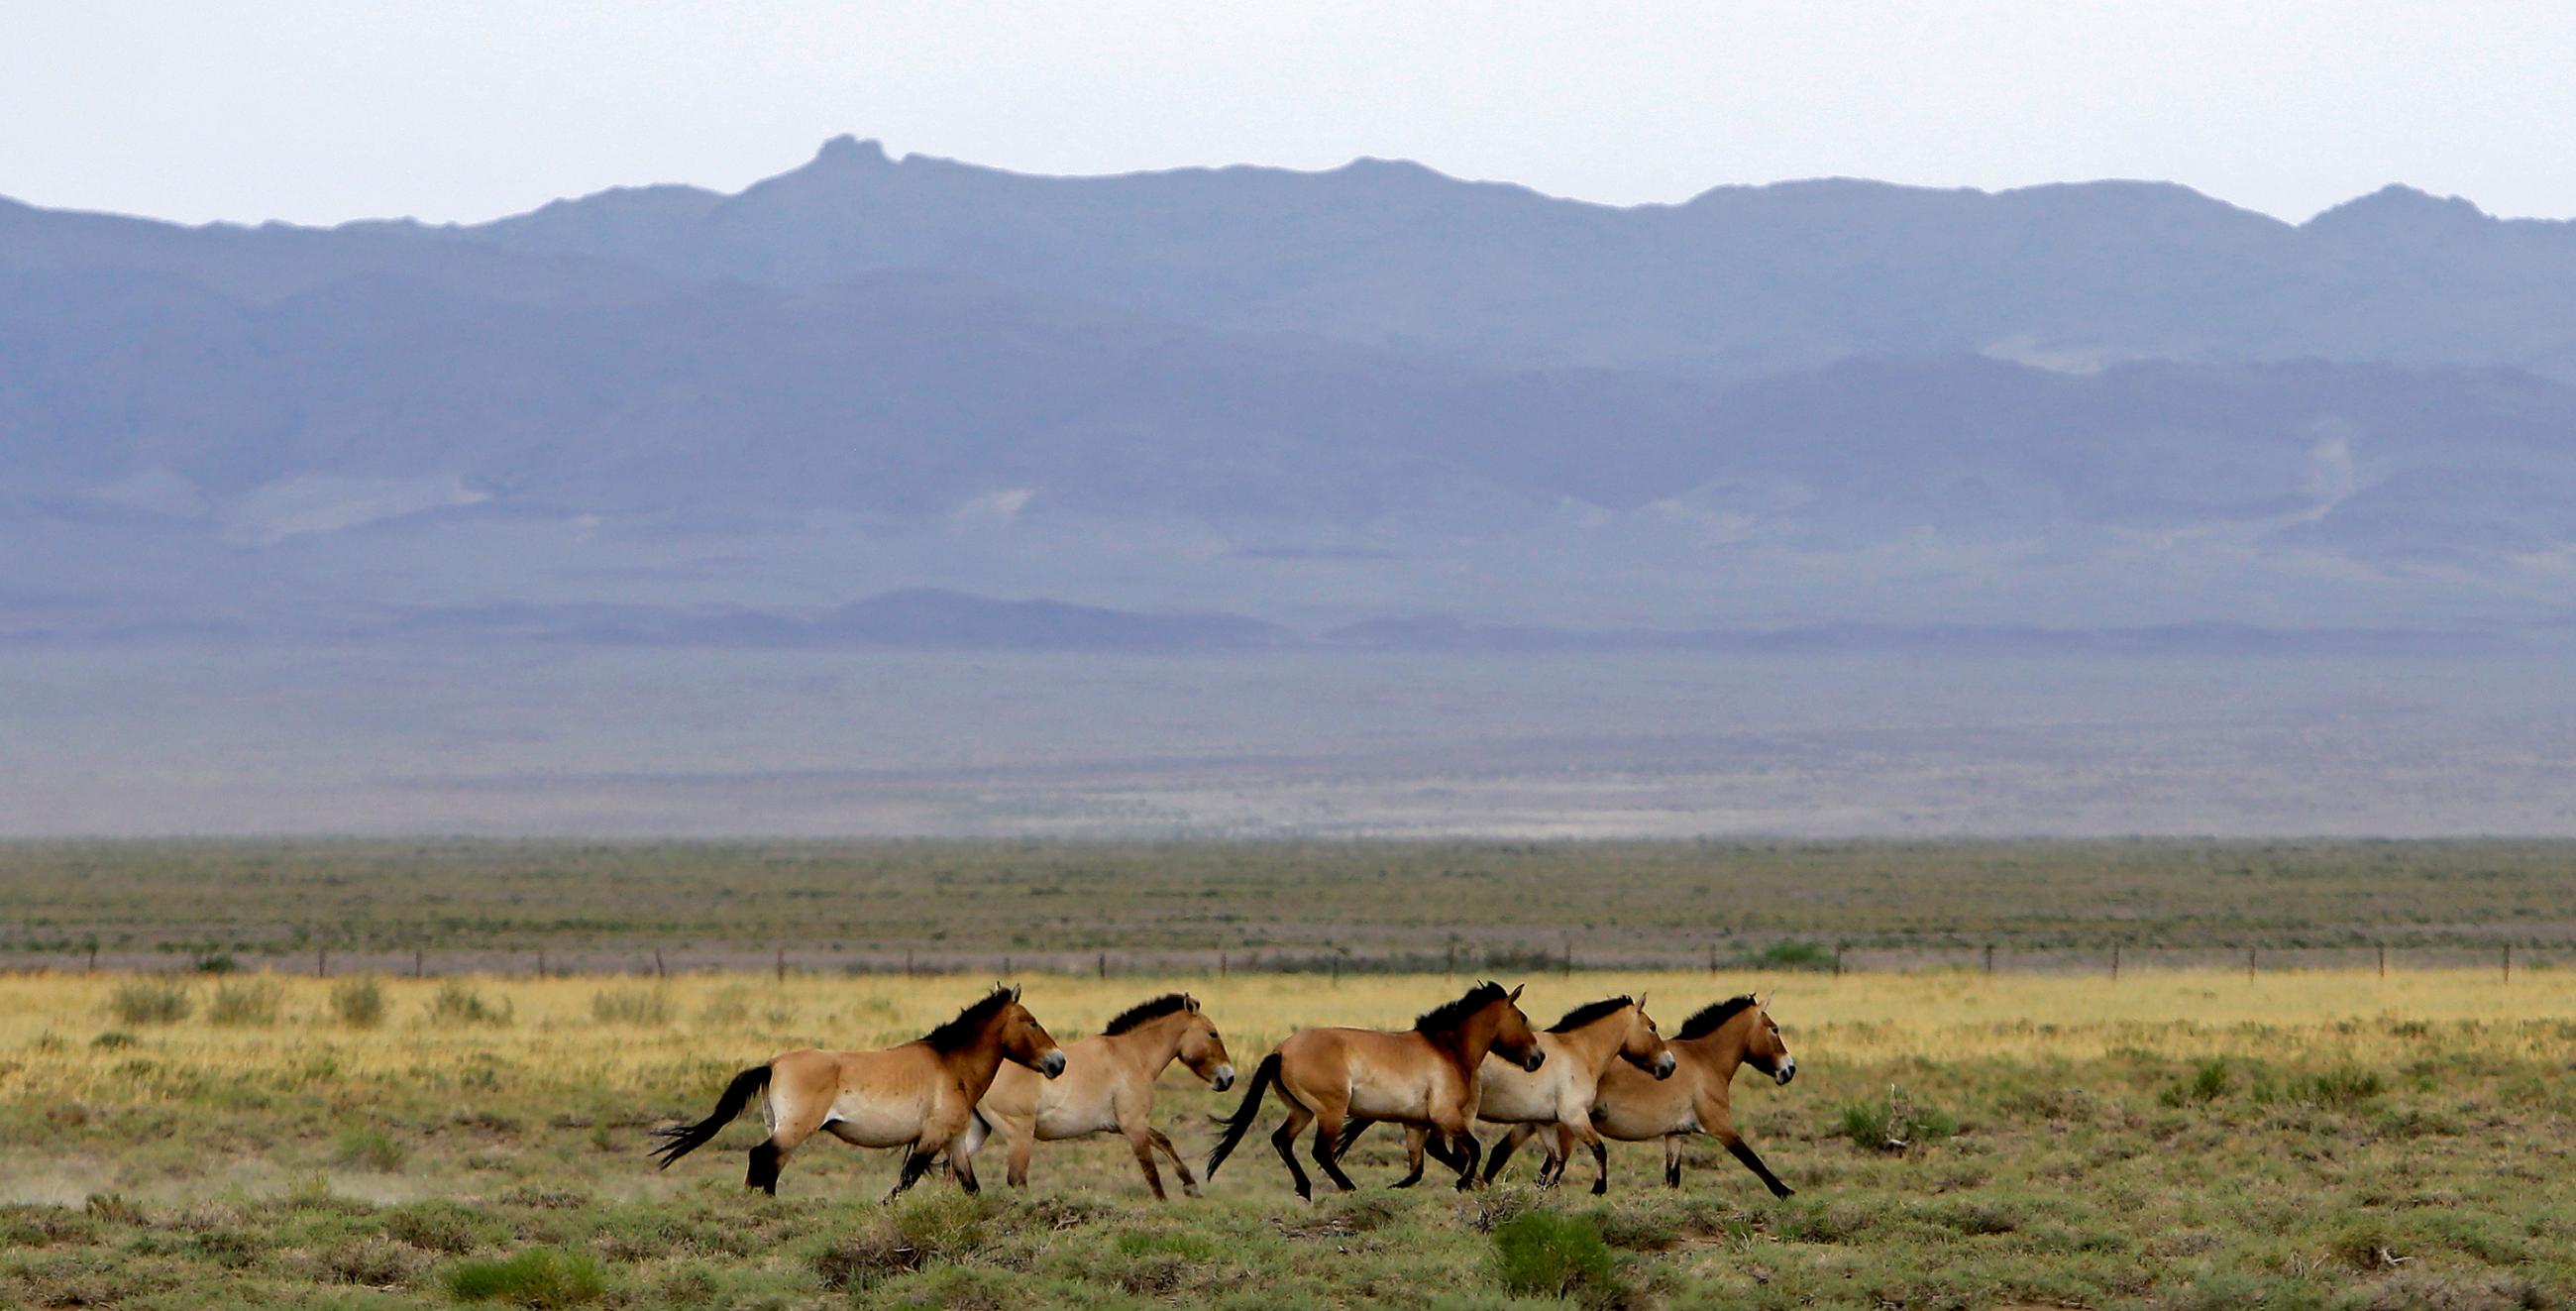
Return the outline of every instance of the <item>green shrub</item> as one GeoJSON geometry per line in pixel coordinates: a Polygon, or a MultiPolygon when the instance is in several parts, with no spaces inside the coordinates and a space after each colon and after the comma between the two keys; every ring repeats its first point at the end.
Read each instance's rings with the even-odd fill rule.
{"type": "Polygon", "coordinates": [[[360,1127],[344,1131],[337,1140],[333,1158],[336,1163],[349,1167],[385,1172],[396,1170],[407,1160],[408,1152],[404,1146],[381,1131],[360,1127]]]}
{"type": "Polygon", "coordinates": [[[503,1260],[463,1262],[449,1269],[443,1279],[448,1293],[458,1301],[495,1301],[521,1307],[540,1309],[568,1307],[599,1301],[607,1289],[597,1260],[586,1253],[570,1253],[554,1248],[532,1248],[503,1260]]]}
{"type": "Polygon", "coordinates": [[[121,1022],[132,1025],[177,1023],[192,1014],[194,1004],[188,988],[182,983],[172,979],[145,977],[131,979],[119,984],[110,998],[110,1010],[121,1022]]]}
{"type": "Polygon", "coordinates": [[[2384,1079],[2375,1072],[2347,1065],[2315,1075],[2296,1078],[2289,1082],[2289,1100],[2329,1110],[2350,1110],[2380,1096],[2386,1088],[2384,1079]]]}
{"type": "Polygon", "coordinates": [[[428,1006],[427,1015],[432,1023],[442,1025],[460,1025],[477,1024],[499,1026],[510,1024],[512,1017],[511,1008],[506,1004],[496,1007],[486,1002],[477,991],[462,981],[452,979],[444,982],[428,1006]]]}
{"type": "Polygon", "coordinates": [[[1826,971],[1834,968],[1836,952],[1827,944],[1796,940],[1781,940],[1740,957],[1740,963],[1747,968],[1781,971],[1826,971]]]}
{"type": "Polygon", "coordinates": [[[2197,1064],[2192,1073],[2159,1093],[2159,1101],[2168,1107],[2207,1106],[2231,1092],[2233,1079],[2228,1060],[2222,1056],[2197,1064]]]}
{"type": "Polygon", "coordinates": [[[658,1026],[667,1023],[671,1017],[671,1005],[668,995],[659,988],[604,991],[594,994],[591,1007],[594,1018],[600,1022],[658,1026]]]}
{"type": "Polygon", "coordinates": [[[379,979],[373,975],[364,975],[340,982],[332,988],[329,999],[332,1012],[341,1023],[352,1028],[372,1028],[382,1023],[386,1012],[384,989],[379,979]]]}
{"type": "Polygon", "coordinates": [[[889,1209],[895,1230],[903,1240],[928,1258],[962,1259],[983,1246],[988,1238],[988,1211],[981,1197],[956,1190],[940,1189],[912,1193],[889,1209]]]}
{"type": "Polygon", "coordinates": [[[1501,1283],[1507,1291],[1519,1296],[1557,1297],[1596,1307],[1623,1306],[1631,1294],[1619,1277],[1615,1256],[1592,1219],[1533,1209],[1497,1227],[1493,1233],[1501,1283]]]}
{"type": "Polygon", "coordinates": [[[1891,1084],[1886,1100],[1847,1104],[1841,1110],[1841,1133],[1857,1146],[1870,1151],[1903,1152],[1909,1148],[1947,1139],[1958,1131],[1955,1118],[1935,1107],[1917,1104],[1899,1088],[1891,1084]]]}
{"type": "Polygon", "coordinates": [[[90,1044],[93,1048],[101,1050],[118,1050],[134,1046],[139,1040],[132,1034],[114,1030],[99,1033],[90,1044]]]}
{"type": "Polygon", "coordinates": [[[504,1232],[503,1224],[492,1217],[455,1201],[427,1200],[392,1207],[378,1214],[385,1234],[417,1248],[452,1255],[463,1255],[488,1242],[497,1242],[504,1232]]]}
{"type": "Polygon", "coordinates": [[[273,1025],[278,1020],[284,992],[283,985],[272,979],[261,978],[218,984],[209,1003],[208,1020],[215,1025],[248,1027],[273,1025]]]}

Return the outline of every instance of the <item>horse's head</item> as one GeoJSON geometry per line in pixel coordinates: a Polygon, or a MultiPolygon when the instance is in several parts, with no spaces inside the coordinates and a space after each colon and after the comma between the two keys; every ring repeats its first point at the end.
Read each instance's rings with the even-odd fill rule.
{"type": "Polygon", "coordinates": [[[1217,1092],[1227,1092],[1234,1082],[1234,1069],[1226,1046],[1214,1023],[1205,1016],[1196,998],[1185,998],[1186,1021],[1177,1055],[1182,1063],[1217,1092]]]}
{"type": "Polygon", "coordinates": [[[1787,1050],[1779,1025],[1767,1014],[1767,999],[1756,1002],[1752,1008],[1744,1049],[1744,1062],[1772,1077],[1778,1085],[1786,1085],[1795,1077],[1797,1066],[1795,1059],[1787,1050]]]}
{"type": "Polygon", "coordinates": [[[1650,1072],[1658,1079],[1670,1078],[1676,1067],[1676,1058],[1664,1041],[1655,1022],[1645,1010],[1642,994],[1626,1008],[1626,1026],[1619,1052],[1620,1056],[1638,1068],[1650,1072]]]}
{"type": "Polygon", "coordinates": [[[1050,1079],[1062,1075],[1067,1060],[1052,1037],[1019,999],[1021,991],[1016,987],[1010,990],[1010,1000],[994,1017],[995,1039],[1005,1059],[1033,1070],[1050,1079]]]}
{"type": "Polygon", "coordinates": [[[1545,1054],[1527,1017],[1516,1004],[1523,987],[1517,986],[1488,1004],[1498,1010],[1498,1024],[1488,1049],[1493,1054],[1520,1065],[1525,1071],[1535,1072],[1544,1064],[1545,1054]]]}

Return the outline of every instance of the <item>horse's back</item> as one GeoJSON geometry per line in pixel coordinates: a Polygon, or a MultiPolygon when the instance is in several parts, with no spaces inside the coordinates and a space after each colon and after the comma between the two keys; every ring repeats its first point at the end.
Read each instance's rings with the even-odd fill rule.
{"type": "Polygon", "coordinates": [[[1348,1028],[1321,1028],[1301,1031],[1281,1044],[1282,1076],[1301,1100],[1329,1091],[1353,1113],[1371,1118],[1413,1122],[1430,1118],[1433,1101],[1457,1078],[1436,1049],[1418,1033],[1348,1028]]]}

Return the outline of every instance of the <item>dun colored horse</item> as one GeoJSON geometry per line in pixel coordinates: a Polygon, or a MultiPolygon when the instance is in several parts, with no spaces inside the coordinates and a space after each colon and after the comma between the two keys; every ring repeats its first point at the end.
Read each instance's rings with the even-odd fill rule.
{"type": "MultiPolygon", "coordinates": [[[[1620,995],[1575,1008],[1537,1037],[1548,1058],[1536,1074],[1490,1057],[1479,1068],[1479,1120],[1528,1128],[1507,1139],[1487,1157],[1481,1179],[1491,1183],[1525,1133],[1555,1125],[1559,1150],[1540,1175],[1540,1186],[1554,1186],[1576,1142],[1590,1146],[1598,1169],[1592,1191],[1596,1196],[1607,1191],[1607,1149],[1590,1121],[1597,1090],[1611,1067],[1621,1061],[1657,1080],[1670,1077],[1677,1063],[1639,999],[1620,995]]],[[[1425,1133],[1419,1128],[1407,1129],[1407,1149],[1411,1173],[1396,1186],[1410,1186],[1420,1178],[1425,1133]]],[[[1341,1136],[1335,1155],[1342,1156],[1371,1121],[1355,1118],[1341,1136]]]]}
{"type": "MultiPolygon", "coordinates": [[[[1247,1093],[1208,1158],[1207,1173],[1211,1178],[1250,1127],[1265,1093],[1276,1084],[1288,1114],[1271,1138],[1301,1197],[1311,1199],[1311,1186],[1292,1149],[1297,1135],[1311,1122],[1316,1126],[1311,1153],[1333,1184],[1347,1192],[1355,1187],[1336,1160],[1335,1145],[1348,1115],[1420,1127],[1438,1136],[1460,1163],[1457,1188],[1472,1188],[1480,1149],[1470,1131],[1478,1110],[1478,1066],[1489,1052],[1535,1072],[1545,1063],[1545,1053],[1516,1002],[1521,990],[1482,981],[1464,995],[1419,1017],[1411,1030],[1398,1032],[1318,1027],[1294,1033],[1258,1065],[1247,1093]]],[[[1421,1174],[1417,1147],[1413,1176],[1421,1174]]]]}
{"type": "Polygon", "coordinates": [[[653,1151],[664,1167],[713,1139],[759,1093],[770,1136],[751,1149],[747,1185],[775,1195],[778,1175],[789,1155],[818,1129],[859,1147],[908,1148],[892,1197],[912,1186],[946,1146],[961,1166],[956,1178],[970,1192],[978,1187],[970,1165],[955,1150],[976,1118],[976,1108],[1005,1059],[1054,1079],[1065,1070],[1066,1058],[1036,1019],[1019,1003],[1019,988],[998,988],[922,1038],[893,1048],[861,1052],[791,1051],[737,1074],[725,1090],[711,1116],[695,1124],[655,1131],[665,1142],[653,1151]]]}
{"type": "Polygon", "coordinates": [[[986,1124],[1008,1136],[1008,1183],[1025,1187],[1034,1144],[1109,1132],[1125,1136],[1156,1200],[1166,1196],[1153,1154],[1158,1149],[1170,1159],[1188,1196],[1199,1196],[1199,1185],[1167,1136],[1150,1123],[1156,1079],[1175,1058],[1220,1093],[1230,1089],[1235,1074],[1221,1036],[1193,997],[1175,992],[1143,1002],[1111,1020],[1103,1033],[1064,1046],[1064,1076],[1047,1081],[1016,1067],[1002,1067],[980,1105],[980,1121],[966,1130],[962,1155],[951,1153],[952,1169],[979,1150],[987,1137],[986,1124]]]}
{"type": "MultiPolygon", "coordinates": [[[[1623,1141],[1663,1140],[1665,1151],[1665,1183],[1679,1187],[1681,1144],[1692,1133],[1706,1133],[1716,1138],[1777,1197],[1789,1197],[1793,1190],[1779,1180],[1738,1133],[1731,1114],[1731,1081],[1739,1065],[1750,1065],[1782,1086],[1791,1082],[1797,1068],[1763,1002],[1749,994],[1713,1004],[1690,1017],[1669,1045],[1678,1062],[1675,1075],[1664,1082],[1616,1065],[1604,1076],[1592,1112],[1592,1125],[1601,1135],[1623,1141]]],[[[1522,1125],[1497,1152],[1506,1152],[1528,1136],[1531,1127],[1522,1125]]]]}

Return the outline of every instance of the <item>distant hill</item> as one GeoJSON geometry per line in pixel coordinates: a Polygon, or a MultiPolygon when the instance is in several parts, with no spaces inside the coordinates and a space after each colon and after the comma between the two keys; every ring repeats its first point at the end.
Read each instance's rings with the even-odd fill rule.
{"type": "Polygon", "coordinates": [[[1352,624],[1357,646],[1551,646],[1559,633],[1842,631],[2417,633],[2565,623],[2576,525],[2576,224],[2493,220],[2468,203],[2390,187],[2293,227],[2163,183],[2087,183],[1990,194],[1832,181],[1714,190],[1683,205],[1610,209],[1367,159],[1323,174],[1240,168],[1087,179],[1023,177],[837,138],[804,166],[729,197],[680,186],[613,190],[481,226],[185,227],[0,203],[0,635],[379,633],[441,613],[620,641],[695,614],[692,640],[1173,650],[1250,647],[1352,624]]]}

